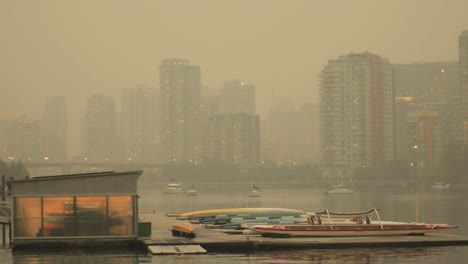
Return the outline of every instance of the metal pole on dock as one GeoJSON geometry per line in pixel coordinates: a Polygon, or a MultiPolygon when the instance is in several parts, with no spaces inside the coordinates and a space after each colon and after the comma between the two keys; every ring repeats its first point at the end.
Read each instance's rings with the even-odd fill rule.
{"type": "MultiPolygon", "coordinates": [[[[5,191],[6,189],[5,176],[3,175],[2,174],[1,191],[2,194],[1,201],[5,201],[6,199],[5,191]]],[[[2,245],[5,246],[6,244],[6,230],[5,225],[6,224],[2,223],[2,245]]]]}
{"type": "Polygon", "coordinates": [[[380,216],[378,212],[378,209],[375,208],[374,210],[377,216],[379,223],[380,226],[382,230],[384,230],[383,225],[382,225],[380,216]]]}
{"type": "Polygon", "coordinates": [[[329,220],[329,224],[332,231],[333,229],[333,227],[330,215],[328,209],[326,209],[326,212],[329,220]]]}

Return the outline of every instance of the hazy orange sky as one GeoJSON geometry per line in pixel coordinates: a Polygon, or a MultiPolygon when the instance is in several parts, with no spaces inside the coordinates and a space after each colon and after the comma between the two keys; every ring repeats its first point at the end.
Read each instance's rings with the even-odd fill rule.
{"type": "Polygon", "coordinates": [[[396,0],[388,1],[366,0],[197,0],[123,1],[112,0],[40,1],[0,0],[0,118],[16,118],[25,113],[30,119],[38,119],[43,112],[45,97],[64,94],[69,105],[71,140],[79,141],[79,119],[84,109],[86,97],[94,93],[113,95],[119,101],[121,89],[141,84],[152,85],[157,89],[159,64],[162,58],[180,57],[189,59],[190,63],[201,66],[203,82],[211,88],[220,87],[225,80],[240,79],[257,87],[257,110],[262,116],[275,99],[287,97],[296,102],[317,101],[318,75],[328,60],[347,53],[368,51],[386,58],[395,63],[426,61],[457,60],[459,33],[468,27],[468,0],[433,1],[429,0],[396,0]]]}

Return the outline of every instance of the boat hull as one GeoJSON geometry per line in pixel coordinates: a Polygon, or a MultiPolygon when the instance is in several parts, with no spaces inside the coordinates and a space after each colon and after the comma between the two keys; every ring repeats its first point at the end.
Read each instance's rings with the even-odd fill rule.
{"type": "Polygon", "coordinates": [[[249,197],[260,197],[262,196],[262,192],[258,191],[252,191],[249,195],[249,197]]]}
{"type": "Polygon", "coordinates": [[[365,236],[386,236],[409,235],[424,235],[425,233],[448,229],[457,228],[456,226],[433,224],[410,224],[406,225],[402,224],[394,225],[386,225],[382,226],[377,224],[363,225],[312,225],[306,224],[304,225],[298,224],[296,225],[261,225],[248,227],[249,229],[258,233],[264,236],[278,236],[285,237],[294,236],[317,237],[342,237],[365,236]]]}
{"type": "Polygon", "coordinates": [[[197,196],[198,194],[196,190],[192,189],[190,191],[189,189],[186,193],[187,196],[197,196]]]}
{"type": "Polygon", "coordinates": [[[450,184],[448,183],[446,184],[436,184],[432,185],[432,189],[448,189],[450,188],[450,184]]]}
{"type": "Polygon", "coordinates": [[[164,194],[180,194],[184,193],[184,190],[182,189],[175,189],[171,188],[167,188],[164,190],[164,194]]]}
{"type": "Polygon", "coordinates": [[[194,229],[193,225],[187,222],[182,222],[184,223],[177,223],[172,226],[172,235],[175,236],[181,236],[193,238],[196,237],[195,229],[194,229]]]}
{"type": "Polygon", "coordinates": [[[325,192],[325,194],[351,194],[355,192],[351,189],[343,188],[334,188],[336,189],[332,189],[325,192]]]}
{"type": "Polygon", "coordinates": [[[184,188],[179,184],[181,183],[169,183],[164,190],[163,194],[176,194],[185,193],[185,192],[184,188]]]}

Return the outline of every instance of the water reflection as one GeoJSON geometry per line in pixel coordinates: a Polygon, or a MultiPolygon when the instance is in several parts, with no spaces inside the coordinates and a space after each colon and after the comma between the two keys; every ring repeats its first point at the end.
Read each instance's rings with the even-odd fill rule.
{"type": "Polygon", "coordinates": [[[11,257],[11,262],[0,262],[0,263],[24,264],[54,264],[69,263],[86,264],[91,263],[125,264],[151,263],[151,257],[141,253],[142,252],[129,252],[125,253],[119,252],[100,252],[84,250],[76,250],[72,251],[68,250],[64,252],[47,252],[39,251],[33,252],[31,251],[18,253],[14,251],[11,257]]]}
{"type": "MultiPolygon", "coordinates": [[[[358,263],[413,263],[412,259],[415,259],[416,263],[420,263],[421,257],[431,256],[431,257],[443,254],[447,254],[446,252],[437,248],[417,248],[413,249],[403,248],[398,249],[392,248],[387,249],[355,249],[333,250],[311,250],[305,251],[285,252],[277,254],[273,253],[273,254],[266,255],[268,258],[273,259],[282,263],[358,263]]],[[[262,256],[255,255],[255,257],[260,257],[262,256]]]]}
{"type": "Polygon", "coordinates": [[[466,247],[437,247],[435,248],[395,248],[361,249],[319,250],[302,250],[272,251],[258,252],[254,254],[213,254],[191,255],[174,255],[148,256],[140,252],[136,253],[129,252],[125,253],[119,252],[113,252],[99,253],[83,251],[51,252],[24,252],[11,254],[11,251],[6,249],[0,249],[0,264],[59,264],[63,263],[82,264],[107,264],[160,263],[166,264],[171,263],[191,264],[198,263],[234,263],[238,264],[269,263],[317,263],[321,264],[342,263],[458,263],[462,263],[467,259],[466,247]]]}

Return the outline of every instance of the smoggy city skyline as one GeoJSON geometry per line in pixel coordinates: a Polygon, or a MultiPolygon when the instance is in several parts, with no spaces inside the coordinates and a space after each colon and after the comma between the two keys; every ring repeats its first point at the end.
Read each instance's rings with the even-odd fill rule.
{"type": "MultiPolygon", "coordinates": [[[[0,7],[2,40],[0,44],[0,83],[1,91],[0,118],[17,118],[25,113],[30,119],[37,119],[43,114],[46,97],[64,95],[68,106],[70,127],[70,141],[75,142],[79,140],[80,123],[87,97],[92,94],[101,93],[115,97],[119,103],[122,89],[134,87],[139,84],[150,85],[159,90],[158,68],[162,59],[177,57],[188,59],[191,64],[200,66],[203,84],[210,89],[220,88],[226,80],[241,79],[256,86],[258,112],[262,118],[274,102],[285,96],[296,103],[316,102],[318,98],[318,75],[328,61],[344,54],[368,51],[386,58],[392,63],[401,63],[458,60],[458,38],[461,32],[468,27],[468,2],[460,1],[340,1],[259,1],[82,1],[72,2],[50,1],[2,1],[0,7]]],[[[79,145],[69,145],[71,154],[79,153],[79,145]]]]}

